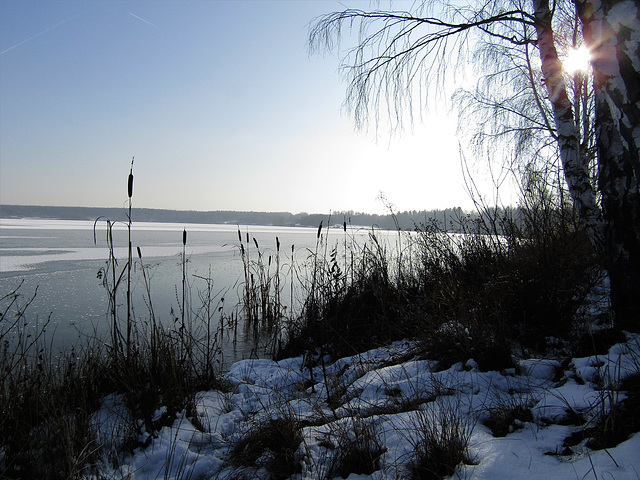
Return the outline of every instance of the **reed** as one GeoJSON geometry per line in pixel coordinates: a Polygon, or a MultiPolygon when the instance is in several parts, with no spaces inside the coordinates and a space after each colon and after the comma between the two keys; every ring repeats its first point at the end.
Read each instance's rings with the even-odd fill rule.
{"type": "Polygon", "coordinates": [[[185,328],[185,315],[187,306],[186,303],[186,285],[187,281],[186,272],[187,261],[186,256],[186,250],[187,234],[186,229],[183,229],[182,242],[182,291],[181,314],[181,326],[180,331],[183,342],[184,342],[185,328]]]}
{"type": "Polygon", "coordinates": [[[205,286],[198,289],[199,307],[195,312],[196,324],[201,325],[204,332],[194,331],[192,346],[194,350],[194,357],[198,363],[196,370],[205,378],[215,380],[222,362],[222,352],[221,345],[225,336],[225,320],[233,329],[237,327],[232,320],[225,317],[224,306],[226,291],[216,293],[214,289],[215,283],[212,277],[211,267],[207,277],[193,275],[197,279],[203,281],[205,286]],[[215,320],[217,315],[217,323],[215,320]]]}
{"type": "Polygon", "coordinates": [[[130,170],[127,183],[128,201],[127,227],[128,239],[128,244],[127,279],[127,290],[126,294],[127,306],[127,321],[126,326],[127,334],[126,338],[127,358],[131,356],[131,339],[133,318],[132,317],[131,290],[131,269],[133,260],[132,253],[131,231],[132,221],[132,207],[133,185],[134,180],[133,173],[133,168],[134,158],[132,158],[130,170]]]}
{"type": "Polygon", "coordinates": [[[256,353],[274,351],[281,338],[286,313],[291,314],[294,300],[294,278],[296,271],[294,256],[295,246],[292,245],[291,263],[283,262],[280,239],[275,236],[275,250],[263,249],[257,239],[251,235],[248,231],[243,235],[238,227],[238,245],[236,246],[239,251],[242,264],[243,280],[240,286],[241,290],[239,307],[244,319],[245,335],[253,340],[256,353]],[[290,283],[290,305],[285,304],[282,292],[287,281],[290,283]],[[288,273],[284,272],[288,265],[288,273]]]}
{"type": "MultiPolygon", "coordinates": [[[[126,265],[118,274],[118,261],[115,255],[115,247],[113,239],[113,231],[114,223],[109,219],[104,219],[106,227],[106,243],[108,250],[108,257],[104,266],[100,268],[97,274],[97,278],[101,280],[108,296],[108,315],[110,318],[111,354],[114,358],[119,357],[124,357],[125,352],[123,345],[125,338],[121,333],[118,312],[118,293],[125,273],[129,265],[126,265]]],[[[97,244],[96,230],[98,222],[103,218],[99,217],[94,223],[94,244],[97,244]]],[[[126,350],[129,351],[128,345],[126,350]]]]}

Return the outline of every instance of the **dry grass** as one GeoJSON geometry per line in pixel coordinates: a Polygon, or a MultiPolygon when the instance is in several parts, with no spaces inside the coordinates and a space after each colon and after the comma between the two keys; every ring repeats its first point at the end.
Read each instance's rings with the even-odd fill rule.
{"type": "Polygon", "coordinates": [[[248,467],[257,469],[264,468],[269,474],[269,478],[281,480],[301,471],[302,467],[296,453],[302,441],[301,427],[294,415],[290,412],[279,417],[253,421],[248,421],[249,428],[237,439],[233,442],[228,455],[229,463],[241,472],[243,467],[248,467]]]}
{"type": "Polygon", "coordinates": [[[454,475],[457,465],[464,464],[473,464],[468,455],[468,446],[473,425],[471,419],[460,414],[455,406],[446,404],[442,402],[435,402],[425,409],[416,411],[415,436],[411,436],[415,457],[410,466],[411,478],[415,480],[437,480],[454,475]]]}
{"type": "Polygon", "coordinates": [[[503,437],[523,427],[525,422],[534,422],[533,414],[531,409],[536,401],[524,395],[514,393],[508,397],[502,397],[493,405],[488,408],[489,416],[482,423],[489,428],[494,436],[499,437],[503,437]]]}
{"type": "Polygon", "coordinates": [[[334,452],[330,458],[325,478],[333,478],[338,477],[347,478],[350,474],[369,475],[380,469],[380,459],[386,450],[372,418],[362,418],[355,415],[334,422],[329,425],[329,433],[325,435],[325,445],[331,448],[334,452]]]}

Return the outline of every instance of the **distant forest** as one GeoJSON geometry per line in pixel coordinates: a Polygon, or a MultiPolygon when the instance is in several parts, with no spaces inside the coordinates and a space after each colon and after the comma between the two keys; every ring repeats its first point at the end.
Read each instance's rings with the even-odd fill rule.
{"type": "MultiPolygon", "coordinates": [[[[374,226],[383,229],[394,230],[399,228],[403,230],[413,230],[417,226],[436,221],[440,227],[455,232],[461,219],[465,218],[473,220],[477,217],[477,213],[463,211],[460,207],[441,210],[406,211],[383,215],[362,213],[353,211],[335,212],[328,214],[318,214],[278,212],[203,211],[187,211],[156,209],[134,208],[132,215],[134,222],[198,223],[205,224],[271,225],[278,226],[304,226],[317,227],[321,221],[326,225],[342,225],[345,221],[348,225],[368,227],[374,226]]],[[[108,218],[114,221],[126,221],[126,212],[124,208],[37,206],[0,205],[0,218],[32,218],[74,220],[94,220],[100,217],[108,218]]]]}

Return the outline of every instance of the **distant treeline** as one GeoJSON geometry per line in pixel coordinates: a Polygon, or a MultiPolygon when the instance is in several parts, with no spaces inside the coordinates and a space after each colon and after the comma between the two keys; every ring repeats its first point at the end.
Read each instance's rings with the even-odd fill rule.
{"type": "MultiPolygon", "coordinates": [[[[335,212],[331,214],[318,214],[278,212],[203,211],[186,211],[140,208],[135,208],[132,215],[135,222],[151,222],[257,225],[292,226],[308,226],[317,227],[321,221],[326,225],[341,225],[345,222],[353,226],[375,227],[393,230],[399,228],[403,230],[412,230],[417,226],[435,221],[441,226],[451,231],[457,230],[460,219],[467,218],[472,220],[477,218],[477,213],[463,211],[460,207],[440,210],[406,211],[383,215],[362,213],[353,211],[335,212]]],[[[100,217],[108,218],[114,221],[126,221],[126,212],[123,208],[38,206],[0,205],[0,218],[32,218],[74,220],[94,220],[100,217]]]]}

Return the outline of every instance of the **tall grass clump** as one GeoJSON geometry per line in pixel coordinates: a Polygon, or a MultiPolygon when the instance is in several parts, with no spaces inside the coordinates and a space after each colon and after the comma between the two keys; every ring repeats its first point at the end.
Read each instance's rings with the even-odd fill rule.
{"type": "Polygon", "coordinates": [[[279,355],[284,356],[325,347],[332,356],[350,355],[413,334],[406,317],[409,282],[403,268],[396,261],[399,255],[397,249],[389,248],[387,235],[372,228],[363,235],[362,229],[355,232],[348,228],[345,220],[342,230],[343,238],[331,239],[331,229],[319,225],[315,250],[309,252],[306,269],[308,277],[301,287],[306,296],[299,314],[290,325],[279,355]],[[366,241],[357,240],[364,236],[366,241]]]}
{"type": "Polygon", "coordinates": [[[255,237],[251,237],[248,231],[243,235],[238,227],[238,247],[243,268],[243,277],[240,286],[240,314],[244,317],[245,335],[253,340],[256,353],[273,352],[277,348],[287,315],[291,315],[293,311],[294,265],[293,266],[295,245],[292,245],[291,262],[288,269],[290,275],[288,279],[285,272],[286,265],[282,260],[281,244],[279,238],[275,236],[275,251],[268,248],[261,248],[260,244],[255,237]],[[290,304],[287,305],[282,293],[288,280],[291,291],[290,304]]]}
{"type": "Polygon", "coordinates": [[[210,275],[206,279],[206,290],[198,292],[202,301],[201,307],[193,311],[188,296],[191,287],[187,279],[187,231],[183,228],[181,266],[182,270],[181,297],[176,292],[181,317],[174,319],[174,326],[165,327],[157,318],[152,301],[150,278],[140,248],[136,247],[146,293],[145,299],[149,312],[149,321],[136,321],[131,302],[131,267],[133,262],[131,237],[132,221],[131,211],[133,188],[133,160],[127,183],[128,211],[127,215],[128,253],[127,263],[119,271],[113,236],[114,222],[106,219],[107,243],[109,258],[98,275],[109,295],[110,336],[111,342],[107,349],[110,359],[108,377],[112,391],[124,393],[127,397],[130,408],[144,423],[150,432],[155,429],[154,410],[162,405],[170,415],[193,404],[192,394],[200,388],[210,387],[217,382],[220,329],[224,322],[221,314],[219,325],[214,328],[213,319],[220,310],[219,305],[224,299],[217,300],[213,291],[213,281],[210,275]],[[118,308],[118,291],[121,283],[126,280],[127,285],[126,300],[126,337],[122,333],[118,308]]]}
{"type": "Polygon", "coordinates": [[[326,474],[321,478],[346,478],[353,473],[360,475],[370,475],[381,468],[380,460],[386,449],[372,418],[361,418],[355,415],[334,422],[329,425],[329,432],[326,436],[325,444],[335,451],[328,461],[329,465],[326,474]]]}
{"type": "Polygon", "coordinates": [[[411,480],[439,480],[453,475],[460,464],[472,464],[468,451],[469,442],[473,426],[472,420],[467,416],[462,416],[453,406],[440,401],[438,405],[429,404],[427,409],[415,411],[415,425],[409,439],[413,447],[414,457],[410,465],[411,480]]]}
{"type": "Polygon", "coordinates": [[[612,448],[629,439],[632,435],[640,430],[640,369],[639,340],[630,338],[628,342],[623,342],[611,349],[621,355],[613,362],[608,355],[594,355],[592,364],[596,369],[596,373],[590,380],[595,383],[597,395],[589,408],[579,414],[581,428],[575,431],[565,439],[564,447],[572,447],[586,440],[586,446],[594,450],[612,448]]]}
{"type": "Polygon", "coordinates": [[[303,471],[297,451],[303,440],[300,423],[291,411],[284,411],[281,415],[264,419],[255,419],[248,422],[249,428],[233,441],[228,454],[228,460],[235,470],[235,478],[255,478],[248,475],[243,476],[247,469],[266,469],[269,478],[276,480],[283,480],[303,471]]]}
{"type": "Polygon", "coordinates": [[[172,423],[178,411],[193,416],[196,392],[215,387],[223,388],[215,374],[182,358],[179,337],[159,326],[151,337],[142,337],[140,329],[134,329],[135,352],[130,358],[114,357],[98,338],[85,345],[72,348],[70,352],[54,355],[42,342],[36,342],[27,350],[6,343],[0,362],[3,374],[0,392],[0,450],[2,454],[0,465],[0,477],[10,479],[34,478],[43,479],[81,479],[95,473],[105,461],[118,465],[120,457],[143,445],[164,426],[172,423]],[[121,395],[131,420],[119,434],[126,434],[118,442],[122,450],[114,453],[104,441],[111,441],[98,433],[92,419],[106,395],[121,395]]]}
{"type": "Polygon", "coordinates": [[[186,415],[193,415],[196,392],[215,387],[222,388],[215,362],[215,341],[204,346],[200,338],[196,343],[207,350],[184,357],[180,336],[157,323],[150,330],[140,324],[132,328],[131,356],[115,355],[109,342],[96,338],[65,353],[54,353],[44,339],[39,328],[34,329],[29,320],[28,307],[34,297],[22,297],[20,290],[0,298],[0,336],[3,344],[0,359],[0,453],[0,477],[10,479],[36,478],[41,479],[62,479],[85,478],[96,471],[106,460],[117,465],[119,456],[139,447],[144,432],[148,440],[163,426],[172,423],[177,412],[185,411],[186,415]],[[131,420],[121,433],[127,436],[118,440],[122,450],[114,454],[98,433],[92,419],[106,395],[122,395],[131,420]]]}
{"type": "Polygon", "coordinates": [[[0,477],[9,479],[36,478],[42,479],[81,478],[91,472],[99,459],[100,446],[96,444],[89,428],[90,413],[96,409],[102,392],[103,359],[95,354],[96,349],[78,350],[73,349],[68,354],[55,357],[48,352],[40,338],[28,344],[27,348],[15,341],[29,330],[27,311],[14,304],[10,308],[17,307],[15,314],[20,316],[20,332],[4,330],[5,322],[15,311],[6,309],[8,297],[3,297],[2,334],[5,340],[0,363],[2,374],[0,392],[0,477]]]}

